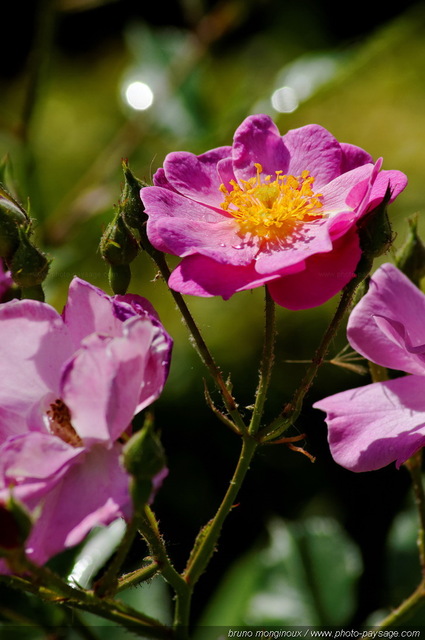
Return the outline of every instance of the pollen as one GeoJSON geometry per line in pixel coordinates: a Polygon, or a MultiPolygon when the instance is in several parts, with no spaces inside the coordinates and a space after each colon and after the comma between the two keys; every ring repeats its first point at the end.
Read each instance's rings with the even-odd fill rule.
{"type": "Polygon", "coordinates": [[[298,230],[300,226],[322,217],[322,194],[313,192],[314,177],[310,175],[308,171],[303,171],[300,176],[284,175],[282,171],[276,171],[274,179],[271,175],[263,175],[262,165],[255,162],[256,176],[238,184],[235,180],[229,181],[233,189],[229,191],[223,183],[220,187],[225,199],[221,204],[221,208],[236,219],[242,234],[250,234],[266,241],[281,240],[293,234],[298,230]]]}
{"type": "Polygon", "coordinates": [[[71,423],[71,416],[70,411],[66,404],[60,399],[56,399],[56,402],[50,404],[50,408],[47,412],[48,424],[50,432],[58,437],[68,444],[74,447],[79,447],[83,445],[83,442],[75,430],[71,423]]]}

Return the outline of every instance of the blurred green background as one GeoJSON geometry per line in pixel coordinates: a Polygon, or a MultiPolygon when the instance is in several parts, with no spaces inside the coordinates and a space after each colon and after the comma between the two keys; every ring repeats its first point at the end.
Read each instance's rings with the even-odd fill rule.
{"type": "MultiPolygon", "coordinates": [[[[257,112],[270,113],[282,132],[314,121],[329,129],[339,140],[362,146],[376,158],[383,156],[385,169],[400,169],[409,176],[409,187],[389,209],[398,247],[403,242],[407,217],[423,210],[425,151],[425,6],[421,3],[406,3],[374,13],[365,1],[347,8],[329,1],[296,3],[274,0],[182,0],[166,3],[129,2],[125,0],[42,0],[25,4],[8,2],[2,9],[2,37],[0,41],[0,155],[9,154],[23,203],[29,200],[38,242],[54,260],[46,285],[46,300],[61,309],[73,274],[109,291],[105,268],[96,246],[119,198],[122,181],[121,158],[128,158],[135,175],[148,183],[168,152],[184,149],[196,153],[231,142],[234,130],[247,115],[257,112]]],[[[232,512],[207,575],[200,582],[194,610],[200,621],[208,599],[234,561],[242,563],[239,585],[255,574],[250,594],[260,587],[261,572],[244,553],[268,543],[267,525],[277,517],[285,519],[288,539],[302,541],[307,534],[291,529],[294,522],[331,517],[339,548],[354,544],[358,555],[351,603],[343,622],[362,622],[378,609],[398,603],[419,579],[413,535],[410,546],[393,544],[389,566],[387,540],[400,540],[391,528],[396,514],[407,507],[408,475],[392,468],[356,476],[336,466],[329,455],[322,416],[309,408],[315,399],[368,381],[368,377],[327,363],[322,369],[293,434],[307,433],[306,449],[317,458],[315,464],[282,446],[261,451],[240,497],[240,506],[232,512]],[[405,576],[389,569],[403,565],[405,576]]],[[[156,405],[156,421],[168,454],[170,475],[154,505],[178,569],[183,567],[198,528],[212,516],[232,472],[240,443],[215,420],[203,401],[204,372],[169,295],[149,259],[142,255],[134,263],[131,290],[151,299],[175,342],[174,358],[166,391],[156,405]]],[[[242,406],[252,404],[262,340],[263,291],[254,289],[225,302],[220,299],[187,299],[188,303],[225,375],[231,371],[235,394],[242,406]]],[[[335,306],[334,299],[319,309],[294,313],[279,308],[276,368],[269,399],[269,417],[273,417],[290,396],[306,365],[286,361],[310,359],[335,306]]],[[[14,604],[5,591],[0,615],[6,620],[14,604]]],[[[343,330],[332,346],[331,358],[346,344],[343,330]]],[[[237,619],[249,621],[248,594],[237,619]]],[[[216,612],[203,619],[219,624],[229,623],[216,612]]],[[[276,586],[274,590],[283,608],[288,596],[276,586]]],[[[311,589],[315,579],[308,570],[303,589],[311,589]]],[[[306,612],[300,611],[297,624],[309,623],[306,612]]],[[[303,572],[308,566],[305,553],[301,553],[303,572]]]]}

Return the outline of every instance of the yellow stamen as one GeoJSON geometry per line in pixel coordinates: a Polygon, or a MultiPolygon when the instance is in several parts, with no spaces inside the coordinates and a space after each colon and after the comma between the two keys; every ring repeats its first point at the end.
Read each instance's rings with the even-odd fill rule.
{"type": "Polygon", "coordinates": [[[276,171],[274,181],[271,175],[262,176],[262,167],[260,163],[255,163],[257,175],[239,184],[235,180],[229,181],[233,188],[230,192],[222,183],[220,189],[224,195],[224,200],[220,207],[237,220],[241,234],[249,233],[266,241],[271,240],[283,239],[294,232],[301,224],[313,221],[322,216],[322,194],[313,192],[314,177],[310,176],[308,171],[303,171],[301,176],[283,175],[281,171],[276,171]]]}

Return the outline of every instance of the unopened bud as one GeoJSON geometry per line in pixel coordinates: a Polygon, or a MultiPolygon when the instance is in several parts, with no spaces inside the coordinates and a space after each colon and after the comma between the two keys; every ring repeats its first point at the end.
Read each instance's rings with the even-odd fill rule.
{"type": "Polygon", "coordinates": [[[129,287],[131,280],[131,270],[129,265],[111,265],[108,272],[108,278],[110,286],[112,290],[115,295],[125,295],[129,287]]]}
{"type": "Polygon", "coordinates": [[[147,419],[142,429],[135,433],[124,447],[123,454],[124,467],[132,477],[131,490],[134,505],[136,509],[141,506],[149,502],[153,492],[157,487],[157,480],[159,476],[163,477],[166,463],[165,454],[161,443],[155,432],[151,421],[147,419]]]}
{"type": "Polygon", "coordinates": [[[396,265],[402,272],[406,274],[411,281],[419,287],[420,281],[425,275],[425,247],[418,234],[417,226],[418,224],[418,214],[407,219],[409,227],[407,237],[404,244],[397,252],[395,258],[396,265]]]}
{"type": "Polygon", "coordinates": [[[19,244],[19,235],[18,226],[11,213],[8,207],[4,206],[7,202],[0,198],[0,258],[10,259],[16,250],[19,244]]]}
{"type": "Polygon", "coordinates": [[[14,282],[22,289],[31,289],[41,284],[47,275],[49,269],[50,263],[49,259],[31,243],[27,232],[23,227],[19,227],[19,244],[11,259],[7,261],[14,282]]]}
{"type": "Polygon", "coordinates": [[[140,230],[143,224],[147,219],[140,196],[140,189],[144,186],[142,182],[136,178],[130,169],[126,160],[123,160],[122,165],[125,180],[121,195],[119,206],[120,210],[127,225],[132,228],[140,230]]]}
{"type": "Polygon", "coordinates": [[[100,244],[100,250],[102,256],[108,264],[116,266],[121,265],[128,265],[134,260],[138,252],[138,245],[137,241],[124,221],[118,212],[112,221],[107,227],[102,237],[100,244]]]}
{"type": "Polygon", "coordinates": [[[114,293],[122,295],[126,293],[131,279],[131,271],[129,265],[136,257],[139,249],[137,241],[124,221],[118,212],[112,221],[108,226],[102,237],[100,244],[101,255],[110,266],[109,275],[109,282],[114,293]]]}
{"type": "Polygon", "coordinates": [[[20,225],[27,225],[29,221],[27,214],[24,210],[8,191],[0,181],[0,257],[8,259],[12,256],[19,243],[19,232],[17,227],[20,225]]]}
{"type": "Polygon", "coordinates": [[[380,256],[387,252],[393,241],[394,237],[389,219],[387,213],[387,206],[391,197],[391,188],[388,186],[382,202],[374,209],[361,218],[358,224],[358,230],[360,242],[360,246],[364,255],[368,258],[375,258],[380,256]]]}

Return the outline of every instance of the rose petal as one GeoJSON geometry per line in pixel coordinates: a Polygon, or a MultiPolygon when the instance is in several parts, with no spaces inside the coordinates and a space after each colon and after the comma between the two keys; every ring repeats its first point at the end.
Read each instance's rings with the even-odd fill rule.
{"type": "Polygon", "coordinates": [[[10,435],[27,431],[28,427],[26,418],[35,403],[48,392],[58,393],[59,381],[57,373],[73,350],[68,331],[58,313],[47,304],[30,300],[6,302],[0,306],[1,339],[0,348],[0,377],[2,382],[0,388],[0,442],[10,435]]]}
{"type": "Polygon", "coordinates": [[[74,350],[79,348],[82,340],[87,336],[95,332],[101,333],[112,336],[121,334],[121,322],[113,312],[113,308],[110,297],[100,289],[79,278],[75,277],[72,281],[69,290],[68,299],[62,314],[65,323],[71,335],[74,342],[74,350]]]}
{"type": "Polygon", "coordinates": [[[297,273],[286,275],[267,284],[270,294],[277,304],[289,309],[295,310],[311,308],[322,304],[335,295],[350,281],[353,276],[361,255],[357,233],[354,230],[351,234],[347,234],[334,243],[332,251],[327,253],[311,255],[305,262],[305,269],[297,273]]]}
{"type": "Polygon", "coordinates": [[[425,295],[405,276],[394,266],[388,263],[381,266],[371,278],[368,291],[351,313],[347,328],[347,336],[352,347],[361,354],[379,365],[412,373],[423,374],[425,370],[424,357],[419,353],[415,353],[409,346],[414,347],[423,344],[425,335],[422,322],[425,312],[425,295]],[[389,325],[394,322],[401,323],[404,328],[405,336],[404,340],[398,332],[399,339],[395,340],[394,335],[389,332],[389,325]],[[386,325],[381,319],[387,320],[386,325]]]}
{"type": "Polygon", "coordinates": [[[261,164],[264,174],[274,175],[277,170],[287,172],[289,154],[283,142],[278,129],[269,116],[259,114],[251,116],[245,119],[235,132],[232,154],[234,173],[238,180],[247,180],[258,173],[253,163],[261,164]]]}
{"type": "Polygon", "coordinates": [[[301,263],[313,255],[332,251],[333,247],[325,221],[319,220],[311,223],[300,225],[299,231],[283,239],[270,244],[267,249],[258,252],[256,268],[259,274],[268,274],[286,271],[290,267],[292,272],[302,270],[294,268],[299,263],[301,263]]]}
{"type": "Polygon", "coordinates": [[[120,516],[128,517],[130,513],[129,477],[120,464],[119,457],[122,449],[121,445],[117,444],[110,451],[101,446],[94,447],[79,464],[74,465],[54,490],[46,496],[41,515],[34,526],[27,544],[27,554],[34,563],[42,564],[59,552],[80,542],[94,526],[108,524],[120,516]]]}
{"type": "Polygon", "coordinates": [[[155,223],[155,233],[165,241],[169,250],[174,254],[184,257],[197,253],[203,255],[219,262],[237,266],[250,264],[257,253],[257,248],[252,242],[246,241],[237,233],[237,226],[233,220],[224,220],[218,223],[212,224],[190,220],[163,218],[155,223]]]}
{"type": "Polygon", "coordinates": [[[337,394],[315,403],[314,407],[326,412],[331,453],[337,463],[353,471],[363,472],[378,469],[396,461],[398,467],[425,444],[425,377],[414,375],[369,385],[337,394]]]}
{"type": "Polygon", "coordinates": [[[171,340],[158,323],[152,323],[149,318],[134,317],[125,322],[122,337],[110,338],[93,335],[85,340],[82,347],[68,363],[63,372],[61,397],[71,412],[72,424],[87,448],[94,442],[109,442],[117,439],[126,429],[137,412],[158,397],[164,385],[168,374],[171,340]],[[151,380],[146,379],[148,375],[152,376],[151,380]]]}
{"type": "Polygon", "coordinates": [[[171,186],[166,177],[164,169],[161,166],[156,172],[153,177],[153,182],[154,186],[162,187],[170,190],[176,192],[176,190],[171,186]]]}
{"type": "Polygon", "coordinates": [[[322,195],[323,209],[326,215],[334,216],[340,212],[350,210],[354,211],[361,205],[370,188],[370,180],[373,173],[374,165],[367,164],[339,176],[329,183],[320,189],[322,195]]]}
{"type": "Polygon", "coordinates": [[[378,206],[385,196],[389,186],[391,192],[391,196],[389,202],[392,202],[404,189],[407,185],[407,179],[406,175],[399,171],[393,170],[384,170],[379,172],[373,186],[369,199],[369,203],[368,210],[371,210],[377,206],[378,206]]]}
{"type": "Polygon", "coordinates": [[[351,144],[345,143],[340,143],[341,149],[343,153],[341,163],[341,168],[340,172],[343,173],[366,164],[373,163],[373,160],[371,155],[361,148],[351,144]]]}
{"type": "Polygon", "coordinates": [[[173,253],[172,242],[164,232],[164,224],[166,225],[171,218],[180,219],[187,221],[191,220],[208,224],[218,223],[231,219],[226,213],[191,200],[179,194],[156,187],[147,187],[142,190],[141,195],[145,208],[146,212],[149,216],[147,224],[147,232],[150,242],[157,248],[162,251],[173,253]],[[162,224],[158,230],[157,226],[158,224],[162,224]]]}
{"type": "Polygon", "coordinates": [[[166,178],[171,187],[181,194],[196,201],[219,207],[223,200],[223,196],[219,188],[221,183],[221,179],[217,170],[217,163],[221,160],[231,155],[231,147],[226,146],[211,150],[199,156],[186,152],[175,152],[168,154],[164,162],[164,169],[166,178]]]}
{"type": "Polygon", "coordinates": [[[301,175],[303,171],[308,170],[311,176],[315,177],[314,190],[322,189],[322,186],[333,180],[339,175],[340,171],[342,156],[341,146],[336,139],[325,129],[318,125],[313,124],[289,131],[283,137],[283,141],[290,154],[288,173],[295,176],[301,175]]]}
{"type": "Polygon", "coordinates": [[[231,297],[235,292],[257,287],[279,276],[273,275],[261,275],[256,272],[254,264],[237,267],[231,265],[221,264],[204,256],[194,255],[183,259],[176,269],[172,273],[168,283],[171,288],[185,294],[207,297],[218,295],[222,296],[225,300],[231,297]]]}
{"type": "Polygon", "coordinates": [[[66,464],[79,454],[80,448],[73,448],[56,436],[47,433],[29,432],[29,433],[8,439],[1,447],[1,473],[5,487],[30,480],[45,480],[61,471],[66,464]]]}

